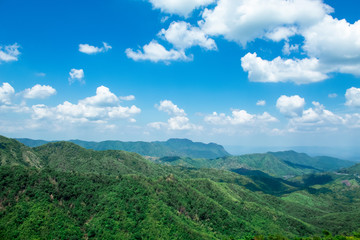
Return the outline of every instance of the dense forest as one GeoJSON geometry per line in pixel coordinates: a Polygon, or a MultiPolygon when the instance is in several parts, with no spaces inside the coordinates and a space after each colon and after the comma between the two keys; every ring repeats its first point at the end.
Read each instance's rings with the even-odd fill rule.
{"type": "Polygon", "coordinates": [[[149,160],[138,154],[116,150],[98,151],[83,148],[71,142],[54,142],[32,148],[28,147],[13,139],[0,137],[0,239],[255,239],[360,239],[360,181],[358,167],[343,168],[340,172],[334,165],[350,163],[334,159],[331,167],[320,164],[323,160],[313,161],[317,165],[309,166],[306,159],[293,152],[285,153],[269,153],[244,160],[242,167],[238,167],[243,157],[229,157],[213,159],[193,159],[185,157],[166,157],[149,160]],[[268,158],[281,163],[288,162],[289,172],[284,167],[281,172],[261,171],[268,158]],[[313,171],[293,172],[293,169],[309,169],[313,171]],[[228,161],[228,165],[219,165],[221,161],[228,161]]]}

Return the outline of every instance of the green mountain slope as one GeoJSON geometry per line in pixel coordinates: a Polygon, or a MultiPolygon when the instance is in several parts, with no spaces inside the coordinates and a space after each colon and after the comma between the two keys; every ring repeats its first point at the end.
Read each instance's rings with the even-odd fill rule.
{"type": "Polygon", "coordinates": [[[171,166],[179,166],[199,168],[211,168],[231,170],[242,169],[255,170],[259,170],[266,173],[276,177],[282,177],[299,175],[321,171],[312,168],[290,165],[272,155],[268,154],[248,154],[250,155],[235,156],[213,159],[202,159],[180,158],[175,159],[177,160],[170,161],[166,158],[161,158],[154,161],[160,163],[171,166]]]}
{"type": "Polygon", "coordinates": [[[97,151],[83,148],[71,142],[56,142],[54,143],[49,143],[33,149],[36,154],[41,158],[44,166],[61,171],[74,171],[82,173],[94,173],[108,175],[131,174],[143,174],[147,176],[157,176],[163,172],[163,168],[145,159],[138,154],[122,151],[109,150],[105,151],[97,151]]]}
{"type": "MultiPolygon", "coordinates": [[[[177,153],[173,154],[176,156],[185,156],[193,158],[207,158],[209,159],[227,156],[231,155],[223,148],[223,146],[213,143],[206,144],[199,142],[192,142],[191,140],[185,139],[169,139],[168,141],[164,142],[157,142],[171,149],[177,153]]],[[[166,156],[172,156],[170,155],[163,155],[166,156]]]]}
{"type": "Polygon", "coordinates": [[[298,153],[294,151],[285,151],[281,152],[270,152],[268,153],[284,161],[287,161],[291,163],[296,164],[312,167],[319,170],[326,171],[330,171],[337,170],[343,168],[349,167],[355,164],[354,162],[342,160],[341,159],[324,156],[315,157],[311,157],[306,154],[302,153],[298,153]]]}
{"type": "Polygon", "coordinates": [[[340,171],[341,173],[350,174],[360,175],[360,164],[357,164],[348,168],[343,169],[340,171]]]}
{"type": "MultiPolygon", "coordinates": [[[[280,235],[290,238],[303,237],[320,234],[325,229],[335,234],[350,233],[360,227],[360,222],[349,220],[360,219],[360,179],[352,175],[318,174],[299,177],[295,183],[272,177],[264,173],[247,169],[231,169],[235,172],[216,169],[200,169],[159,165],[149,161],[137,154],[120,151],[99,151],[89,150],[68,142],[51,143],[32,149],[11,140],[9,144],[3,144],[0,153],[19,152],[24,147],[39,159],[39,169],[25,164],[11,164],[12,160],[16,162],[24,162],[19,158],[9,157],[8,164],[0,166],[0,239],[198,239],[250,239],[257,235],[280,235]]],[[[164,158],[170,163],[179,161],[179,158],[164,158]]],[[[9,139],[4,138],[2,142],[6,143],[9,139]]]]}
{"type": "Polygon", "coordinates": [[[41,167],[41,162],[39,157],[28,147],[15,140],[0,136],[0,166],[7,165],[20,165],[36,167],[38,168],[41,167]]]}
{"type": "MultiPolygon", "coordinates": [[[[230,154],[220,145],[213,143],[206,144],[198,142],[193,142],[187,139],[169,139],[168,141],[162,142],[131,142],[113,141],[93,142],[77,140],[71,140],[69,141],[88,149],[91,149],[99,151],[106,150],[121,150],[130,152],[134,152],[144,156],[162,157],[169,156],[176,156],[196,158],[216,158],[220,157],[229,156],[230,154]]],[[[18,138],[17,140],[28,146],[33,147],[37,147],[45,144],[49,142],[41,140],[34,140],[23,138],[18,138]]]]}
{"type": "Polygon", "coordinates": [[[38,238],[77,239],[85,237],[92,239],[123,239],[146,238],[171,239],[215,239],[260,234],[280,234],[290,237],[307,235],[321,231],[316,227],[312,226],[299,219],[293,217],[281,210],[281,206],[284,202],[275,198],[255,193],[233,184],[219,183],[204,179],[179,179],[172,177],[167,177],[152,179],[134,175],[125,175],[118,178],[94,175],[85,175],[47,170],[43,171],[30,170],[19,167],[1,167],[0,172],[1,186],[3,190],[0,195],[2,205],[0,223],[0,239],[13,239],[18,238],[25,239],[38,238]]]}
{"type": "Polygon", "coordinates": [[[259,154],[249,154],[238,156],[231,156],[214,159],[195,159],[183,157],[166,157],[154,160],[155,162],[171,166],[179,166],[199,168],[208,168],[225,169],[229,170],[238,169],[259,170],[276,177],[289,177],[312,173],[317,173],[325,171],[335,170],[353,165],[355,163],[351,162],[329,157],[315,157],[313,158],[305,154],[292,151],[282,152],[259,154]]]}

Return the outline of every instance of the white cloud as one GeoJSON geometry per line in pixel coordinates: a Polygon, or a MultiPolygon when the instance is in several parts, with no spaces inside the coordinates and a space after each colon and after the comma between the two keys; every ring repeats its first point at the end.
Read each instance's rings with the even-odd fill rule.
{"type": "Polygon", "coordinates": [[[338,95],[335,93],[331,93],[327,95],[329,96],[327,97],[332,98],[336,98],[338,95]]]}
{"type": "Polygon", "coordinates": [[[352,114],[346,114],[344,118],[344,125],[349,128],[360,128],[360,115],[359,113],[356,113],[352,114]]]}
{"type": "Polygon", "coordinates": [[[104,42],[102,47],[98,47],[87,44],[79,44],[79,51],[86,54],[94,54],[102,52],[106,52],[112,48],[111,46],[104,42]]]}
{"type": "Polygon", "coordinates": [[[158,41],[153,40],[148,44],[143,46],[143,50],[137,50],[136,52],[129,48],[125,51],[128,58],[130,58],[136,61],[144,60],[148,60],[154,62],[163,62],[168,63],[172,61],[188,61],[192,60],[192,59],[191,55],[190,57],[186,56],[185,52],[181,50],[176,50],[172,49],[170,50],[164,49],[166,48],[157,42],[158,41]]]}
{"type": "Polygon", "coordinates": [[[159,130],[163,127],[166,127],[167,125],[166,123],[162,122],[152,122],[146,125],[150,126],[149,127],[159,130]]]}
{"type": "Polygon", "coordinates": [[[324,106],[317,102],[312,102],[315,108],[311,108],[304,110],[301,116],[297,116],[291,119],[289,123],[290,129],[291,132],[298,131],[310,131],[331,130],[337,130],[339,126],[344,125],[345,121],[342,117],[335,114],[328,110],[326,110],[324,106]]]}
{"type": "Polygon", "coordinates": [[[5,62],[18,61],[18,57],[20,54],[19,50],[17,50],[21,47],[16,43],[15,44],[6,46],[4,47],[0,46],[0,63],[3,62],[5,62]]]}
{"type": "Polygon", "coordinates": [[[270,39],[276,42],[278,42],[285,39],[286,40],[288,41],[289,37],[291,37],[297,34],[298,32],[297,28],[295,27],[278,27],[271,31],[266,33],[266,38],[270,39]]]}
{"type": "Polygon", "coordinates": [[[119,106],[111,108],[108,114],[110,118],[130,118],[129,121],[132,122],[136,122],[136,120],[130,117],[140,113],[141,111],[139,108],[134,105],[133,105],[129,108],[130,107],[125,107],[119,106]]]}
{"type": "Polygon", "coordinates": [[[282,50],[283,54],[288,55],[289,55],[293,52],[297,52],[299,49],[299,45],[295,44],[296,45],[290,45],[289,42],[285,42],[284,46],[282,50]]]}
{"type": "Polygon", "coordinates": [[[215,41],[207,36],[205,34],[200,28],[191,26],[190,24],[182,21],[178,22],[172,22],[167,30],[163,29],[160,31],[158,35],[173,45],[176,49],[183,50],[195,46],[199,46],[207,50],[216,50],[217,48],[215,41]]]}
{"type": "Polygon", "coordinates": [[[163,61],[168,62],[176,60],[191,60],[193,56],[187,57],[184,51],[192,46],[199,46],[208,50],[216,50],[216,44],[211,37],[220,36],[227,40],[236,42],[244,47],[248,43],[258,39],[263,39],[277,42],[284,41],[284,45],[282,51],[284,55],[289,55],[294,52],[306,53],[303,59],[285,59],[277,57],[270,61],[259,57],[255,54],[250,53],[242,58],[243,69],[248,72],[250,81],[265,82],[292,82],[299,84],[319,82],[329,78],[330,74],[335,72],[352,74],[360,77],[360,20],[351,24],[344,19],[339,20],[329,15],[334,10],[322,0],[220,0],[216,1],[210,0],[200,0],[196,1],[184,0],[149,0],[155,8],[159,8],[165,12],[186,15],[198,6],[205,6],[211,3],[217,3],[205,9],[201,14],[202,20],[198,21],[198,28],[185,22],[173,22],[167,30],[162,29],[159,35],[174,46],[175,50],[167,50],[155,41],[144,46],[143,53],[140,49],[136,52],[127,48],[128,57],[137,60],[149,60],[154,62],[163,61]],[[304,43],[290,44],[290,38],[297,35],[304,38],[304,43]],[[185,6],[187,11],[178,10],[185,6]]]}
{"type": "Polygon", "coordinates": [[[227,116],[226,114],[222,113],[218,114],[217,112],[213,112],[213,114],[205,116],[204,121],[211,124],[216,125],[253,125],[256,123],[263,123],[274,122],[279,121],[274,117],[269,114],[270,113],[264,112],[262,115],[250,114],[245,110],[233,110],[232,112],[232,116],[227,116]]]}
{"type": "Polygon", "coordinates": [[[324,66],[324,71],[331,72],[351,73],[350,74],[360,75],[360,21],[358,21],[353,24],[348,23],[345,19],[341,20],[335,19],[330,16],[326,16],[321,22],[306,29],[301,33],[305,38],[305,42],[303,48],[309,56],[319,59],[324,66]]]}
{"type": "MultiPolygon", "coordinates": [[[[301,29],[299,32],[305,39],[303,48],[309,57],[301,60],[297,59],[290,59],[286,60],[278,57],[271,61],[264,60],[256,56],[256,54],[248,54],[242,58],[242,64],[244,71],[249,71],[249,78],[251,81],[268,82],[278,82],[291,81],[299,84],[317,82],[329,78],[328,74],[334,72],[347,73],[360,76],[360,20],[352,24],[348,23],[345,19],[339,20],[334,18],[329,15],[324,15],[322,20],[301,29]]],[[[287,55],[294,51],[298,51],[299,45],[291,45],[286,41],[282,52],[287,55]]]]}
{"type": "Polygon", "coordinates": [[[162,111],[168,113],[169,115],[182,116],[186,116],[185,110],[181,109],[171,101],[169,100],[162,100],[164,101],[160,101],[160,105],[156,105],[156,108],[160,111],[162,111]]]}
{"type": "Polygon", "coordinates": [[[24,98],[31,99],[43,99],[55,94],[56,94],[56,90],[52,87],[47,85],[41,85],[37,84],[31,88],[25,89],[23,93],[24,98]]]}
{"type": "Polygon", "coordinates": [[[265,60],[259,57],[258,58],[256,53],[247,53],[241,60],[241,65],[244,71],[248,72],[248,77],[250,81],[257,82],[293,82],[297,84],[301,84],[317,82],[321,81],[328,78],[328,76],[319,71],[319,61],[314,58],[309,59],[307,58],[301,60],[297,59],[294,60],[290,59],[285,60],[280,57],[275,58],[271,61],[265,60]]]}
{"type": "Polygon", "coordinates": [[[160,104],[154,106],[160,111],[162,111],[168,113],[171,117],[166,121],[168,122],[153,122],[148,124],[149,127],[154,128],[160,130],[158,129],[164,128],[168,130],[202,130],[203,128],[202,126],[196,125],[192,123],[191,123],[184,110],[180,108],[171,101],[169,100],[162,100],[164,101],[160,101],[160,104]]]}
{"type": "Polygon", "coordinates": [[[0,102],[1,104],[10,105],[11,103],[11,99],[15,92],[14,88],[8,83],[3,83],[1,87],[0,88],[0,102]]]}
{"type": "Polygon", "coordinates": [[[164,23],[168,20],[169,20],[170,17],[169,16],[166,16],[162,17],[160,21],[162,22],[160,23],[164,23]]]}
{"type": "Polygon", "coordinates": [[[135,100],[135,96],[133,95],[130,95],[126,96],[120,96],[119,99],[125,101],[130,101],[135,100]]]}
{"type": "Polygon", "coordinates": [[[258,100],[256,104],[258,106],[265,106],[266,105],[266,101],[264,100],[258,100]]]}
{"type": "Polygon", "coordinates": [[[208,5],[214,2],[216,0],[149,0],[152,4],[154,8],[160,9],[163,12],[173,14],[177,14],[183,16],[187,16],[195,9],[204,6],[208,5]]]}
{"type": "Polygon", "coordinates": [[[267,37],[274,40],[278,41],[282,38],[286,39],[297,31],[291,30],[298,27],[303,28],[315,24],[323,19],[326,14],[332,12],[331,8],[320,0],[294,0],[290,1],[278,0],[219,0],[215,9],[205,9],[202,15],[203,19],[200,25],[206,34],[215,36],[222,35],[226,40],[238,42],[244,46],[249,42],[257,38],[267,37]]]}
{"type": "Polygon", "coordinates": [[[153,122],[148,124],[149,127],[159,130],[163,128],[167,129],[168,130],[202,130],[203,128],[202,126],[191,123],[189,119],[185,116],[176,116],[169,118],[167,122],[153,122]]]}
{"type": "Polygon", "coordinates": [[[116,95],[109,90],[110,89],[104,86],[99,86],[96,91],[96,95],[91,97],[88,97],[78,102],[82,105],[106,106],[109,105],[113,105],[117,103],[118,103],[119,100],[116,95]]]}
{"type": "Polygon", "coordinates": [[[188,118],[184,116],[176,116],[169,119],[168,120],[168,129],[171,130],[202,130],[202,127],[194,124],[190,123],[189,118],[188,118]]]}
{"type": "Polygon", "coordinates": [[[289,96],[282,95],[282,96],[278,98],[276,105],[280,112],[286,116],[291,117],[301,116],[302,114],[305,103],[305,99],[300,97],[301,96],[296,95],[288,97],[289,96]]]}
{"type": "Polygon", "coordinates": [[[97,88],[95,96],[90,97],[80,100],[76,105],[67,101],[55,107],[49,107],[42,104],[33,106],[33,119],[37,120],[42,119],[46,119],[68,123],[106,123],[111,120],[116,119],[128,119],[132,121],[134,115],[139,114],[142,110],[134,105],[130,107],[124,107],[120,105],[117,97],[106,87],[102,86],[97,88]]]}
{"type": "Polygon", "coordinates": [[[39,72],[35,74],[36,76],[41,77],[45,77],[46,75],[46,73],[40,72],[39,72]]]}
{"type": "Polygon", "coordinates": [[[357,88],[354,87],[347,89],[345,96],[346,97],[346,101],[345,105],[355,107],[360,107],[360,88],[357,88]]]}
{"type": "Polygon", "coordinates": [[[68,79],[70,84],[74,83],[75,81],[79,81],[80,83],[84,83],[84,73],[83,69],[71,69],[71,71],[69,73],[70,77],[68,79]]]}

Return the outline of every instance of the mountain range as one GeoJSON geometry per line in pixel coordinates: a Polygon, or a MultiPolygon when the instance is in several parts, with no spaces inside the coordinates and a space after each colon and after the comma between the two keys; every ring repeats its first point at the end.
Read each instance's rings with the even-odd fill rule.
{"type": "MultiPolygon", "coordinates": [[[[136,142],[111,141],[93,142],[78,140],[70,140],[68,141],[83,147],[87,149],[91,149],[100,151],[107,150],[121,150],[130,152],[134,152],[144,156],[162,157],[169,156],[184,156],[194,158],[214,158],[228,156],[230,155],[222,146],[214,143],[205,144],[200,142],[194,142],[188,139],[170,139],[163,142],[159,141],[151,142],[144,142],[140,141],[136,142]]],[[[49,141],[28,139],[29,138],[17,138],[18,141],[30,147],[35,147],[43,145],[50,142],[49,141]]]]}
{"type": "MultiPolygon", "coordinates": [[[[208,168],[161,164],[151,161],[136,153],[114,150],[98,151],[83,148],[71,142],[52,142],[38,147],[30,148],[13,139],[0,136],[0,239],[174,239],[274,239],[314,237],[329,239],[330,233],[344,236],[353,234],[352,239],[356,238],[360,223],[354,219],[360,219],[360,180],[355,174],[343,174],[336,172],[315,172],[286,179],[276,177],[258,170],[247,168],[233,168],[233,164],[229,159],[231,167],[208,168]]],[[[291,153],[285,154],[268,153],[263,156],[253,155],[245,156],[255,162],[263,162],[264,158],[274,158],[287,156],[285,161],[295,161],[293,157],[303,155],[291,153]]],[[[162,159],[163,162],[176,162],[185,158],[172,156],[162,159]]],[[[193,161],[218,161],[233,157],[214,159],[191,160],[193,161]]]]}

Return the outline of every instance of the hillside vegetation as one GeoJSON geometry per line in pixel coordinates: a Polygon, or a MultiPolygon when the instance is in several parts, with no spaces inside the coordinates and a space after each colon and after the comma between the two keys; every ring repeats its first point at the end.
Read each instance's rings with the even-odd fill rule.
{"type": "Polygon", "coordinates": [[[209,168],[224,169],[236,172],[239,169],[259,170],[276,177],[283,177],[287,178],[300,175],[314,173],[336,170],[354,165],[354,162],[328,157],[311,157],[306,154],[292,151],[287,151],[283,152],[271,152],[263,154],[249,154],[238,156],[230,156],[214,159],[196,159],[180,157],[166,157],[154,160],[155,162],[167,165],[175,166],[179,165],[180,166],[198,168],[209,168]]]}
{"type": "Polygon", "coordinates": [[[216,169],[199,169],[176,166],[157,165],[137,154],[120,151],[99,151],[89,150],[68,142],[51,143],[31,149],[14,140],[1,137],[0,142],[0,155],[6,159],[0,168],[0,239],[245,239],[252,239],[255,235],[259,239],[262,235],[273,239],[321,236],[325,239],[330,239],[330,233],[335,234],[349,235],[360,228],[360,222],[353,219],[360,219],[360,179],[352,175],[338,175],[331,173],[312,174],[297,177],[292,181],[283,180],[256,170],[240,169],[235,172],[216,169]],[[29,153],[33,157],[35,164],[30,164],[26,157],[29,153]]]}

